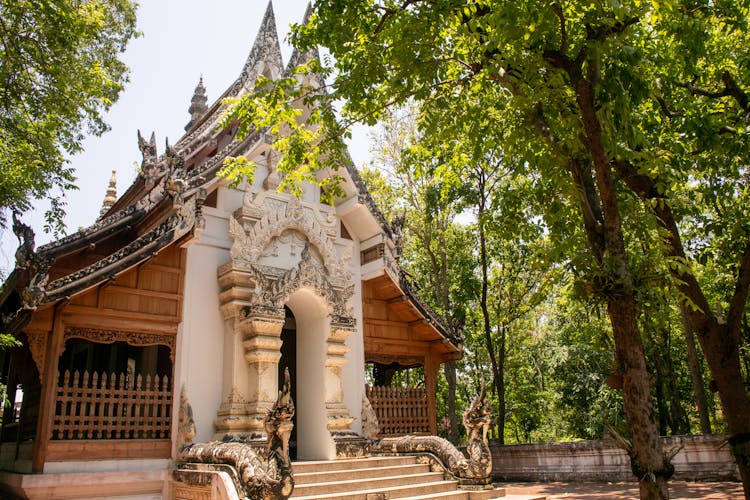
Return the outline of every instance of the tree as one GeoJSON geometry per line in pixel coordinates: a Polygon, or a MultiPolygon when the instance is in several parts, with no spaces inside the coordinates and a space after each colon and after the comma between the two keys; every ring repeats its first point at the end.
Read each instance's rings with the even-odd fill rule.
{"type": "Polygon", "coordinates": [[[575,207],[575,218],[562,221],[549,207],[544,214],[558,238],[572,237],[571,261],[589,292],[605,305],[613,333],[617,372],[621,379],[632,469],[640,480],[641,498],[668,498],[666,483],[672,471],[659,443],[638,316],[641,287],[648,286],[635,264],[633,244],[639,228],[631,223],[646,220],[659,231],[658,247],[711,369],[732,437],[730,441],[742,474],[746,495],[750,497],[750,399],[741,383],[740,342],[750,283],[750,236],[746,178],[748,98],[743,88],[750,79],[748,59],[748,5],[734,2],[558,2],[482,0],[450,1],[406,0],[402,2],[320,0],[307,24],[297,27],[291,39],[301,51],[323,44],[331,53],[332,68],[310,67],[331,80],[328,96],[304,87],[294,77],[241,100],[228,119],[259,119],[275,106],[289,132],[275,142],[290,157],[279,166],[290,172],[315,170],[337,143],[349,122],[373,123],[387,106],[414,98],[420,105],[423,135],[446,141],[468,128],[467,147],[480,149],[487,144],[501,145],[504,155],[514,158],[556,193],[549,202],[575,207]],[[700,227],[700,241],[716,247],[731,274],[725,319],[712,309],[695,269],[703,264],[682,231],[691,217],[690,202],[700,196],[718,207],[700,227]],[[313,119],[313,132],[291,119],[292,97],[322,102],[313,119]],[[340,125],[329,103],[343,101],[340,125]],[[572,224],[583,229],[584,246],[572,224]],[[486,126],[456,128],[456,122],[486,126]]]}
{"type": "Polygon", "coordinates": [[[136,2],[131,0],[0,0],[0,131],[0,226],[4,226],[9,212],[23,212],[31,208],[33,200],[48,198],[52,205],[46,215],[47,229],[63,230],[64,192],[75,188],[74,170],[67,166],[66,157],[81,151],[84,132],[99,135],[108,130],[102,115],[114,103],[127,80],[127,67],[118,58],[131,38],[136,35],[136,2]]]}
{"type": "MultiPolygon", "coordinates": [[[[424,298],[442,318],[446,327],[462,334],[465,322],[467,297],[471,295],[474,261],[467,244],[469,235],[461,226],[452,222],[460,208],[458,191],[460,187],[455,176],[448,175],[445,165],[426,152],[422,146],[415,119],[418,113],[416,107],[408,104],[404,107],[390,110],[375,134],[372,150],[374,154],[373,166],[381,170],[364,170],[363,176],[380,207],[385,207],[385,215],[399,226],[402,238],[400,264],[411,275],[422,289],[432,291],[424,294],[424,298]]],[[[456,363],[451,361],[444,364],[444,373],[447,385],[446,403],[447,435],[451,442],[458,443],[458,415],[456,401],[457,380],[456,363]]]]}

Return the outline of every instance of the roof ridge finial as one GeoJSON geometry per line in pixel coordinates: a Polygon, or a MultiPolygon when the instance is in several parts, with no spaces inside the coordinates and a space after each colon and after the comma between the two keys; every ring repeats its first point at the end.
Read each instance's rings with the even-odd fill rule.
{"type": "Polygon", "coordinates": [[[283,73],[284,67],[272,0],[269,0],[266,10],[262,18],[259,29],[249,54],[245,62],[241,73],[232,91],[233,96],[245,89],[254,87],[256,79],[261,73],[273,80],[283,73]]]}
{"type": "Polygon", "coordinates": [[[99,218],[100,220],[108,212],[115,203],[117,199],[116,176],[116,170],[112,170],[111,175],[105,197],[103,201],[102,207],[100,211],[99,218]]]}
{"type": "Polygon", "coordinates": [[[194,94],[191,100],[191,104],[188,110],[191,116],[189,123],[185,127],[186,132],[190,130],[195,123],[205,114],[208,109],[207,102],[206,89],[204,85],[202,73],[199,80],[199,81],[194,91],[194,94]]]}
{"type": "Polygon", "coordinates": [[[310,20],[310,18],[312,14],[312,2],[308,1],[305,12],[303,16],[302,24],[303,26],[307,24],[310,20]]]}

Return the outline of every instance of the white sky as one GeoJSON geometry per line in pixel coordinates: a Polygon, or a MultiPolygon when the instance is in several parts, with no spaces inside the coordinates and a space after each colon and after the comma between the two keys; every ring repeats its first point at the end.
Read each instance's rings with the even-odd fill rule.
{"type": "MultiPolygon", "coordinates": [[[[94,222],[98,215],[112,170],[117,170],[118,195],[123,194],[134,178],[142,157],[137,147],[136,132],[139,128],[146,138],[155,130],[159,154],[163,153],[165,136],[174,144],[183,134],[185,125],[189,120],[188,108],[195,87],[202,74],[207,91],[209,105],[237,78],[254,41],[267,5],[267,0],[141,0],[138,16],[138,26],[143,36],[130,42],[123,59],[131,69],[130,80],[106,118],[112,129],[101,137],[90,137],[84,142],[85,151],[70,160],[77,173],[79,190],[67,194],[67,232],[71,233],[94,222]]],[[[274,0],[273,5],[285,65],[293,51],[285,41],[290,23],[301,22],[308,0],[274,0]]],[[[18,242],[10,229],[3,231],[0,252],[0,268],[7,273],[14,265],[14,255],[18,242]]],[[[359,128],[350,142],[350,151],[357,166],[367,161],[369,153],[367,132],[359,128]]],[[[37,246],[50,241],[52,236],[42,231],[44,206],[40,203],[40,209],[21,218],[35,229],[37,246]]]]}

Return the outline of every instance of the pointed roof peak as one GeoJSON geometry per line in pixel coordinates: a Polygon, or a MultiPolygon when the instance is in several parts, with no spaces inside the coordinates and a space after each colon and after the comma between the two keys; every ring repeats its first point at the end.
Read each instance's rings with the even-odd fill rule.
{"type": "Polygon", "coordinates": [[[312,14],[312,2],[308,1],[305,12],[303,17],[302,24],[303,25],[307,24],[309,21],[312,14]]]}
{"type": "Polygon", "coordinates": [[[272,0],[269,0],[266,10],[262,19],[260,27],[250,53],[244,65],[240,76],[231,93],[236,95],[242,89],[254,83],[255,79],[261,74],[268,72],[270,77],[275,78],[281,75],[284,68],[272,0]]]}
{"type": "MultiPolygon", "coordinates": [[[[308,63],[313,60],[319,60],[319,54],[317,48],[310,49],[304,52],[301,52],[295,47],[286,68],[286,73],[291,73],[293,69],[302,64],[308,63]]],[[[312,3],[308,2],[301,24],[301,26],[308,24],[312,15],[312,3]]]]}

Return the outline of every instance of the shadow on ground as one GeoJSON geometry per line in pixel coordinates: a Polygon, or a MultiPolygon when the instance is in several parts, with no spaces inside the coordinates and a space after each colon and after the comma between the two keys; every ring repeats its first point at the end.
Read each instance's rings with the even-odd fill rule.
{"type": "MultiPolygon", "coordinates": [[[[604,499],[635,500],[639,499],[638,487],[636,483],[568,483],[555,482],[551,483],[506,483],[498,486],[505,487],[508,494],[546,494],[550,500],[561,499],[578,499],[587,500],[604,499]]],[[[675,481],[670,483],[670,500],[702,499],[717,500],[740,500],[744,498],[741,483],[723,482],[714,482],[699,483],[675,481]]]]}

